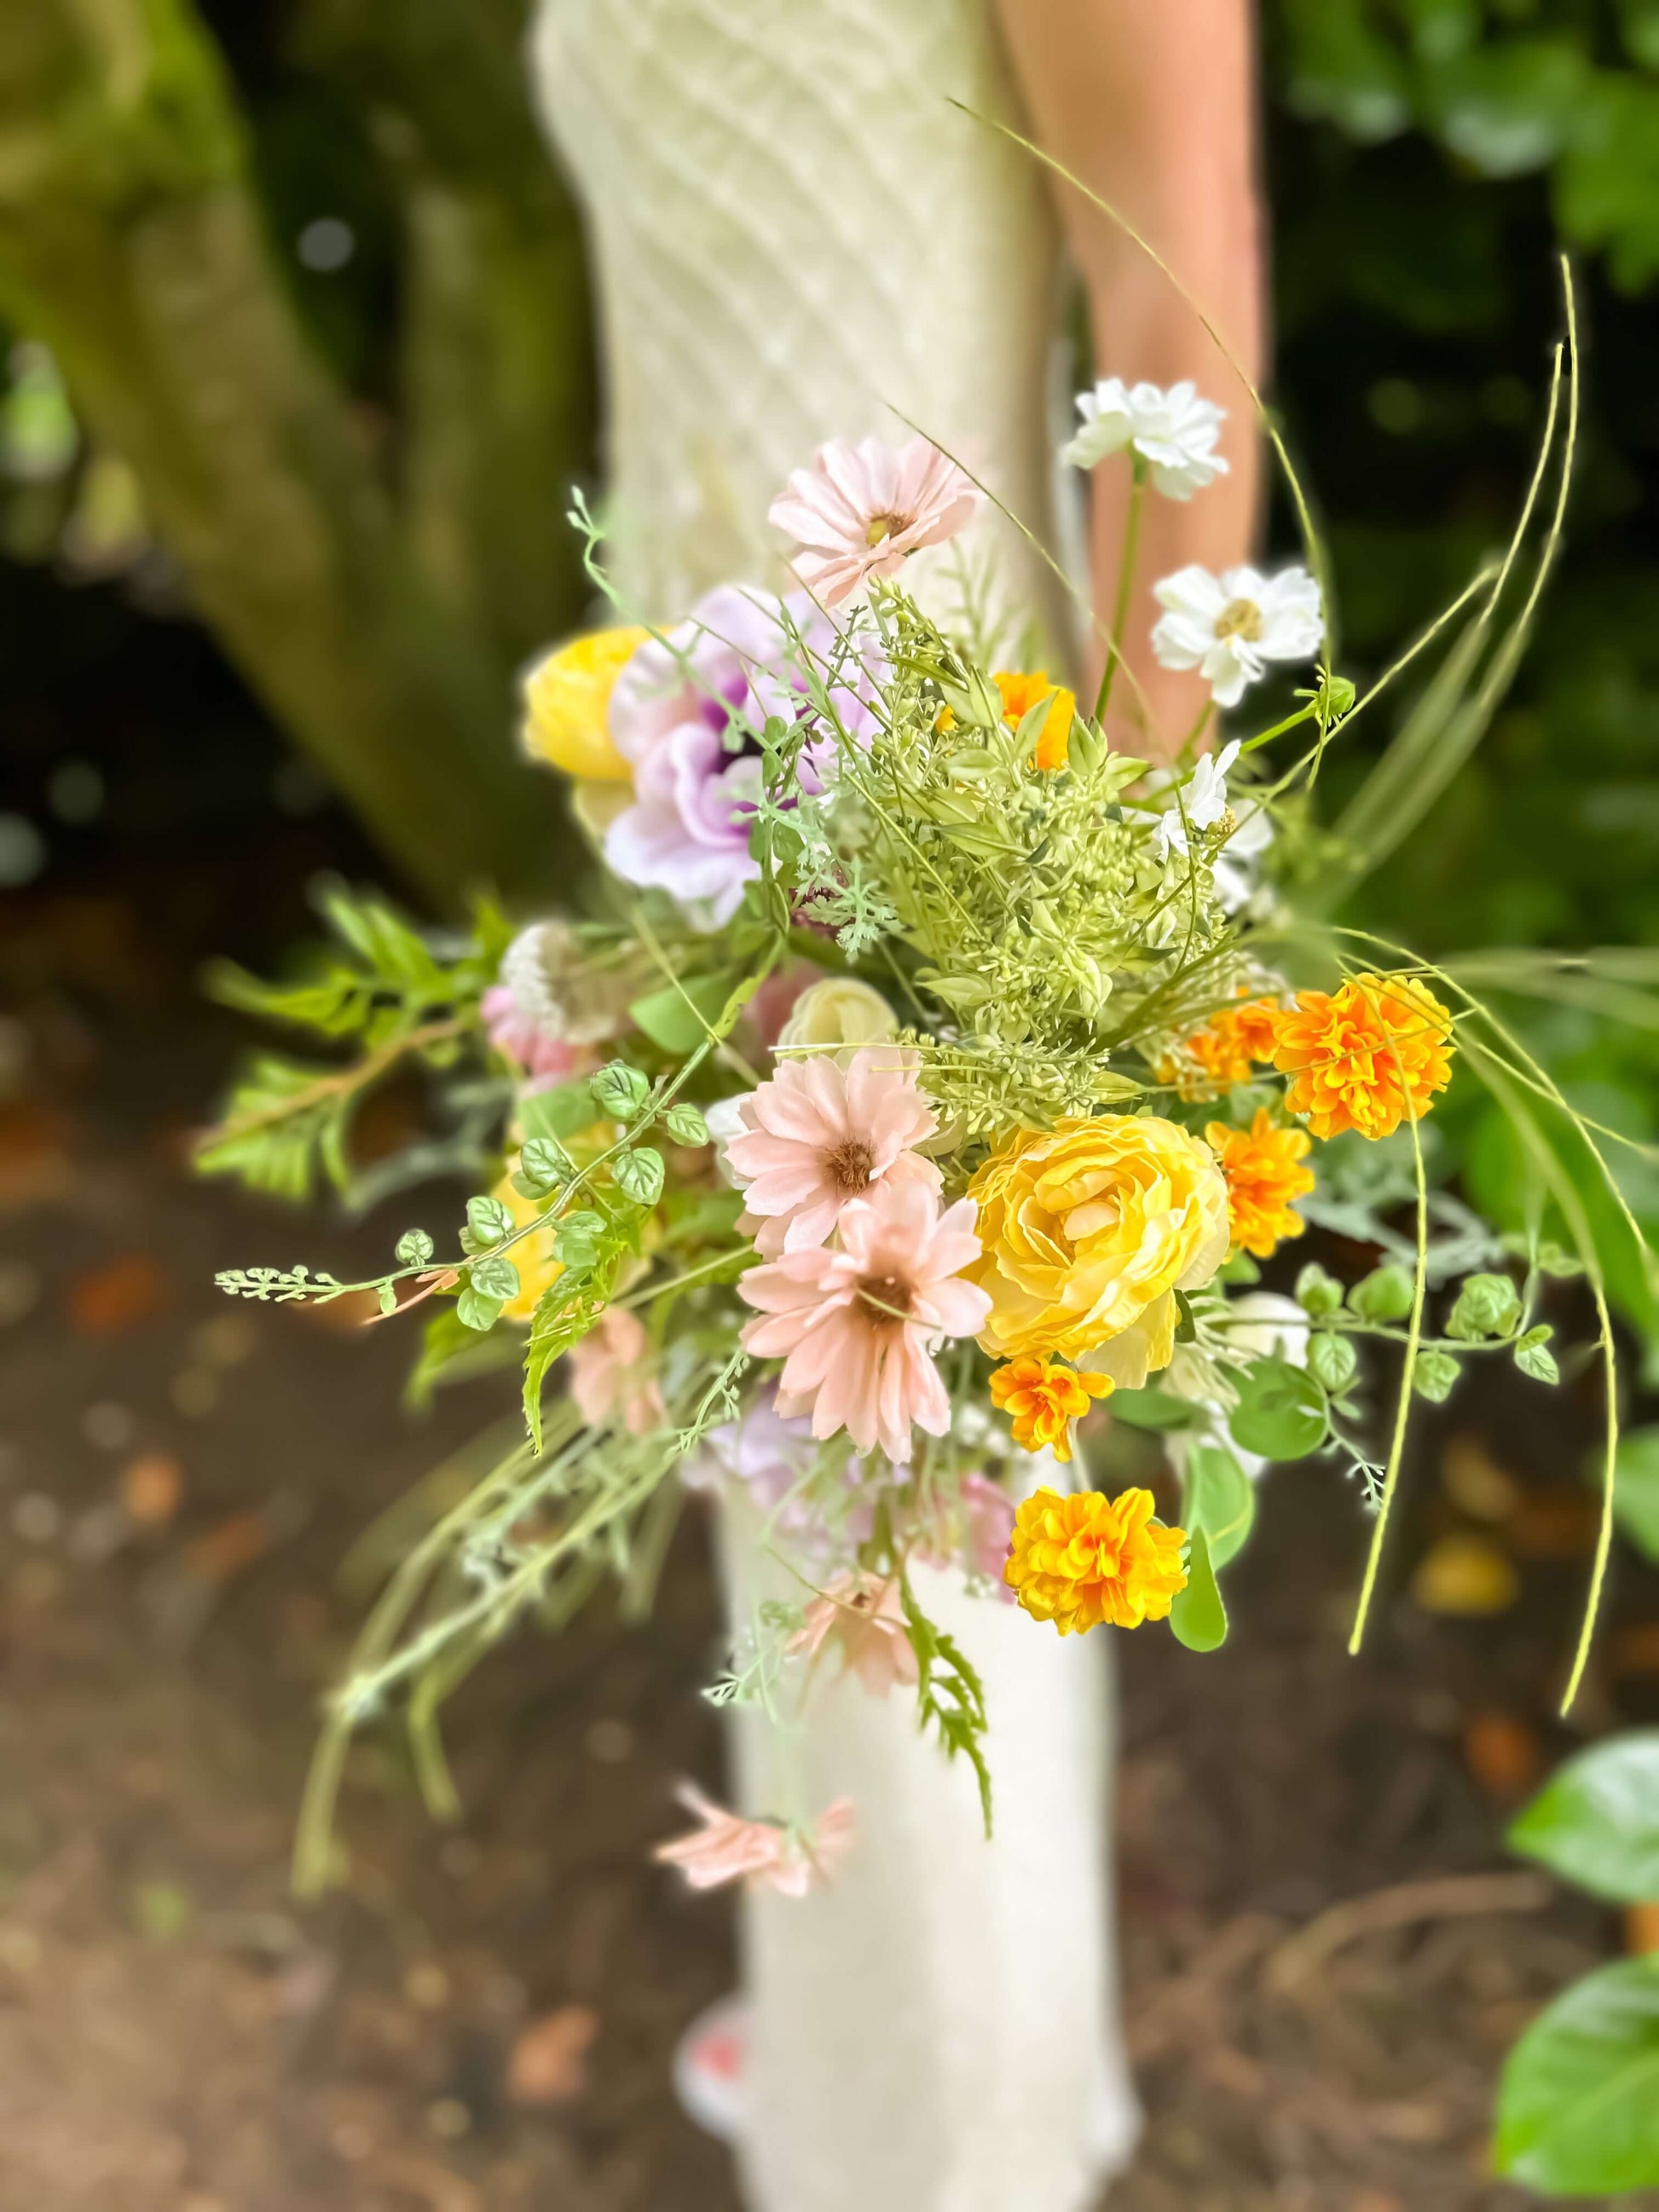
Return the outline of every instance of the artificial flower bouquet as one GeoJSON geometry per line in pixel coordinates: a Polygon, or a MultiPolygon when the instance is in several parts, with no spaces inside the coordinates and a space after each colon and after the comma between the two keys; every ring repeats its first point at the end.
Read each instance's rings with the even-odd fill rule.
{"type": "MultiPolygon", "coordinates": [[[[1364,696],[1335,672],[1316,567],[1182,572],[1158,582],[1153,654],[1206,679],[1210,708],[1158,762],[1108,743],[1109,714],[1136,688],[1121,612],[1088,702],[997,635],[970,559],[984,494],[956,461],[922,439],[824,447],[773,507],[795,588],[720,587],[665,629],[619,620],[551,652],[526,678],[526,744],[562,775],[601,865],[582,913],[512,922],[485,905],[464,938],[416,930],[377,899],[327,896],[338,951],[297,985],[221,979],[237,1004],[356,1045],[349,1066],[260,1060],[204,1146],[202,1165],[298,1198],[322,1172],[364,1203],[435,1171],[471,1177],[464,1221],[439,1237],[411,1227],[374,1281],[253,1267],[221,1278],[226,1291],[265,1301],[362,1299],[369,1317],[425,1323],[414,1393],[494,1365],[520,1370],[522,1435],[399,1563],[329,1711],[302,1836],[301,1878],[321,1879],[334,1789],[351,1730],[401,1710],[434,1795],[447,1791],[437,1723],[444,1697],[489,1646],[522,1623],[556,1626],[609,1577],[642,1607],[687,1488],[744,1491],[796,1595],[763,1606],[709,1695],[782,1710],[823,1666],[848,1669],[872,1694],[910,1695],[945,1753],[974,1763],[991,1820],[982,1686],[916,1595],[915,1562],[956,1564],[988,1602],[1023,1607],[1033,1636],[1161,1624],[1200,1650],[1228,1632],[1219,1579],[1248,1536],[1267,1464],[1320,1455],[1373,1522],[1362,1627],[1415,1397],[1444,1399],[1472,1358],[1512,1362],[1525,1389],[1557,1379],[1539,1298],[1548,1274],[1588,1268],[1610,1362],[1604,1222],[1629,1223],[1595,1140],[1499,1018],[1441,969],[1324,921],[1347,850],[1316,817],[1322,759],[1413,657],[1451,642],[1400,743],[1458,746],[1511,665],[1526,617],[1495,627],[1526,538],[1364,696]],[[1505,1239],[1435,1182],[1429,1117],[1458,1060],[1493,1089],[1537,1163],[1537,1204],[1505,1239]],[[349,1117],[370,1085],[412,1063],[428,1079],[434,1134],[364,1171],[351,1164],[349,1117]],[[1161,1438],[1168,1474],[1112,1494],[1090,1485],[1086,1438],[1115,1420],[1161,1438]],[[1313,1218],[1375,1256],[1346,1284],[1309,1263],[1288,1295],[1259,1282],[1313,1218]],[[1212,731],[1279,663],[1310,672],[1267,727],[1212,731]]],[[[1197,496],[1223,468],[1219,410],[1194,392],[1111,381],[1085,395],[1073,461],[1132,471],[1131,530],[1143,498],[1197,496]]],[[[694,1796],[698,1828],[664,1850],[691,1876],[808,1887],[848,1843],[851,1808],[830,1806],[816,1827],[736,1818],[694,1796]]],[[[609,593],[598,526],[576,502],[595,586],[609,593]]],[[[1399,817],[1399,760],[1376,770],[1399,817]]]]}

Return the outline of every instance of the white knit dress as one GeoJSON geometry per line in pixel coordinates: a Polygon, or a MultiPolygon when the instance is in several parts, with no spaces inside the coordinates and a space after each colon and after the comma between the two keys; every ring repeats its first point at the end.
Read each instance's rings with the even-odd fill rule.
{"type": "MultiPolygon", "coordinates": [[[[531,53],[538,101],[586,211],[603,317],[613,573],[650,618],[672,621],[716,582],[783,580],[766,508],[788,473],[829,437],[906,436],[905,417],[973,467],[1024,528],[1052,544],[1057,250],[1038,173],[1026,155],[951,105],[1012,118],[1007,70],[982,0],[542,0],[531,53]]],[[[1118,2031],[1109,1907],[1111,1729],[1107,1636],[1066,1643],[1012,1608],[922,1570],[918,1589],[980,1668],[987,1686],[997,1831],[983,1841],[971,1775],[918,1735],[909,1698],[877,1699],[823,1672],[800,1728],[782,1731],[752,1708],[737,1717],[734,1790],[745,1811],[799,1818],[844,1795],[857,1803],[857,1844],[833,1886],[798,1902],[757,1893],[742,1903],[743,1969],[750,2015],[749,2120],[737,2151],[750,2212],[1078,2212],[1127,2156],[1139,2122],[1118,2031]]],[[[1051,642],[1069,634],[1064,599],[1018,526],[994,515],[975,536],[1004,604],[1034,609],[1051,642]]],[[[723,1511],[721,1551],[732,1621],[745,1626],[778,1569],[761,1555],[744,1500],[723,1511]]]]}

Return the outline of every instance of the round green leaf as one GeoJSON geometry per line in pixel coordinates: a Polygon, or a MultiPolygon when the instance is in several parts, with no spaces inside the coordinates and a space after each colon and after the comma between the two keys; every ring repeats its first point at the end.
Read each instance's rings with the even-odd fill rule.
{"type": "Polygon", "coordinates": [[[1522,1315],[1522,1300],[1514,1282],[1507,1276],[1495,1273],[1476,1273],[1465,1279],[1446,1324],[1446,1334],[1462,1341],[1476,1341],[1485,1338],[1507,1335],[1515,1328],[1522,1315]]]}
{"type": "Polygon", "coordinates": [[[1560,2194],[1613,2194],[1659,2185],[1659,1961],[1647,1956],[1603,1966],[1569,1988],[1530,2026],[1510,2055],[1499,2088],[1495,2162],[1499,2172],[1542,2191],[1560,2194]]]}
{"type": "Polygon", "coordinates": [[[1281,1358],[1258,1361],[1240,1378],[1240,1403],[1231,1418],[1230,1427],[1234,1441],[1244,1449],[1273,1461],[1293,1461],[1305,1456],[1325,1442],[1328,1424],[1325,1395],[1318,1382],[1304,1370],[1281,1358]]]}
{"type": "Polygon", "coordinates": [[[1419,1348],[1413,1370],[1413,1386],[1417,1395],[1433,1403],[1443,1402],[1450,1395],[1460,1377],[1461,1369],[1456,1357],[1435,1348],[1419,1348]]]}
{"type": "Polygon", "coordinates": [[[613,1163],[612,1173],[617,1184],[630,1198],[641,1206],[654,1206],[664,1188],[665,1170],[662,1155],[650,1146],[642,1146],[622,1156],[613,1163]]]}
{"type": "Polygon", "coordinates": [[[434,1249],[433,1239],[424,1230],[411,1229],[400,1237],[395,1247],[395,1257],[402,1266],[423,1266],[433,1258],[434,1249]]]}
{"type": "Polygon", "coordinates": [[[489,1331],[499,1317],[502,1301],[485,1294],[469,1281],[463,1284],[457,1298],[456,1310],[457,1317],[466,1328],[482,1333],[489,1331]]]}
{"type": "Polygon", "coordinates": [[[1338,1311],[1341,1307],[1344,1294],[1341,1284],[1315,1261],[1303,1267],[1297,1279],[1294,1295],[1297,1303],[1313,1317],[1319,1318],[1338,1311]]]}
{"type": "Polygon", "coordinates": [[[602,1114],[611,1119],[624,1121],[634,1120],[646,1105],[651,1089],[646,1075],[623,1060],[615,1060],[602,1068],[587,1080],[593,1101],[602,1114]]]}
{"type": "Polygon", "coordinates": [[[1619,1903],[1659,1899],[1659,1729],[1622,1734],[1596,1744],[1568,1760],[1511,1825],[1508,1835],[1512,1847],[1598,1897],[1619,1903]]]}
{"type": "Polygon", "coordinates": [[[472,1286],[487,1298],[504,1303],[518,1295],[520,1286],[520,1278],[514,1262],[504,1255],[491,1255],[474,1260],[468,1272],[472,1286]]]}
{"type": "Polygon", "coordinates": [[[668,1131],[677,1142],[690,1146],[701,1146],[710,1141],[708,1126],[701,1111],[693,1104],[683,1102],[672,1107],[664,1119],[668,1131]]]}
{"type": "Polygon", "coordinates": [[[467,1226],[478,1246],[488,1247],[499,1242],[515,1227],[514,1217],[501,1202],[489,1196],[476,1196],[469,1200],[466,1209],[467,1226]]]}
{"type": "Polygon", "coordinates": [[[1414,1293],[1413,1276],[1399,1263],[1389,1262],[1352,1285],[1347,1295],[1350,1309],[1363,1318],[1381,1323],[1405,1318],[1411,1311],[1414,1293]]]}
{"type": "Polygon", "coordinates": [[[563,1186],[571,1177],[572,1163],[561,1145],[548,1137],[528,1138],[522,1146],[520,1171],[514,1179],[515,1188],[520,1188],[522,1195],[536,1197],[563,1186]]]}
{"type": "Polygon", "coordinates": [[[1351,1337],[1329,1332],[1320,1332],[1311,1336],[1307,1351],[1307,1367],[1328,1393],[1339,1394],[1352,1380],[1358,1367],[1358,1354],[1351,1337]]]}

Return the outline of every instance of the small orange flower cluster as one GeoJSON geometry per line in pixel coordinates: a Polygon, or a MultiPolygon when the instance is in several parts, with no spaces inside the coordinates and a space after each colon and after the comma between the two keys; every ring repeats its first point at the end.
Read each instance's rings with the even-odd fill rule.
{"type": "Polygon", "coordinates": [[[1352,979],[1334,994],[1304,991],[1291,1010],[1276,1012],[1273,1030],[1272,1062],[1291,1078],[1285,1104],[1322,1140],[1351,1128],[1370,1139],[1386,1138],[1406,1120],[1420,1120],[1450,1076],[1452,1016],[1420,981],[1409,977],[1364,975],[1352,979]]]}
{"type": "Polygon", "coordinates": [[[1310,1138],[1301,1128],[1277,1127],[1267,1109],[1258,1109],[1249,1129],[1237,1129],[1218,1122],[1209,1123],[1204,1135],[1218,1162],[1228,1187],[1229,1218],[1233,1246],[1265,1261],[1280,1241],[1302,1234],[1307,1225],[1291,1202],[1315,1188],[1316,1175],[1302,1164],[1310,1149],[1310,1138]]]}
{"type": "MultiPolygon", "coordinates": [[[[1070,735],[1076,709],[1076,696],[1070,689],[1050,681],[1044,669],[1029,672],[997,671],[990,678],[1001,699],[1004,720],[1016,728],[1026,714],[1047,697],[1054,701],[1030,764],[1040,772],[1062,769],[1067,763],[1070,735]]],[[[957,717],[949,707],[942,708],[934,723],[935,729],[944,733],[956,726],[957,717]]]]}
{"type": "Polygon", "coordinates": [[[1105,1374],[1079,1372],[1060,1362],[1028,1355],[1010,1361],[994,1370],[989,1380],[993,1405],[1011,1413],[1013,1441],[1027,1451],[1051,1449],[1057,1461],[1066,1464],[1072,1459],[1071,1422],[1086,1413],[1091,1399],[1107,1396],[1115,1386],[1105,1374]]]}
{"type": "Polygon", "coordinates": [[[1066,765],[1070,734],[1076,706],[1075,696],[1069,689],[1050,682],[1044,669],[1029,672],[994,672],[992,678],[1002,700],[1005,720],[1016,728],[1025,714],[1047,697],[1054,701],[1040,735],[1031,765],[1040,771],[1055,770],[1066,765]]]}
{"type": "Polygon", "coordinates": [[[1018,1508],[1004,1578],[1023,1607],[1036,1619],[1053,1621],[1062,1636],[1107,1622],[1125,1628],[1165,1618],[1188,1577],[1181,1556],[1187,1532],[1156,1522],[1152,1492],[1132,1487],[1113,1499],[1097,1492],[1062,1496],[1048,1489],[1038,1490],[1018,1508]]]}
{"type": "Polygon", "coordinates": [[[1272,1000],[1249,1000],[1220,1011],[1158,1066],[1158,1081],[1174,1085],[1183,1101],[1212,1100],[1251,1078],[1254,1064],[1271,1062],[1274,1048],[1274,1024],[1281,1011],[1272,1000]]]}

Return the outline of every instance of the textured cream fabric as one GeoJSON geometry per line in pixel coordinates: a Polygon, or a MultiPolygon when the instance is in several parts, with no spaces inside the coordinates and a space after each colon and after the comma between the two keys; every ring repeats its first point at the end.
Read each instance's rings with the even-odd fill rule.
{"type": "MultiPolygon", "coordinates": [[[[1051,532],[1056,246],[1038,175],[1028,158],[946,104],[1012,116],[1005,64],[981,0],[543,0],[531,51],[539,101],[586,207],[603,304],[614,572],[649,617],[670,621],[716,582],[784,580],[766,507],[790,471],[830,436],[908,435],[894,406],[968,463],[1032,529],[1051,532]]],[[[750,2212],[1079,2212],[1127,2154],[1139,2121],[1117,2027],[1109,1887],[1112,1704],[1104,1635],[1067,1644],[1000,1602],[968,1598],[959,1577],[920,1571],[918,1587],[985,1677],[997,1798],[996,1840],[983,1842],[971,1776],[917,1735],[911,1699],[876,1700],[825,1670],[799,1729],[781,1731],[752,1710],[736,1720],[737,1793],[745,1810],[800,1817],[846,1794],[858,1803],[859,1842],[833,1888],[797,1903],[760,1893],[743,1904],[744,1965],[751,2015],[750,2124],[738,2155],[750,2212]]],[[[1064,602],[1018,532],[994,520],[975,540],[1002,604],[1037,607],[1052,642],[1071,634],[1064,602]]],[[[800,1590],[761,1550],[742,1499],[720,1516],[731,1620],[745,1628],[759,1595],[800,1590]]],[[[927,596],[938,602],[956,586],[927,555],[927,596]]]]}
{"type": "MultiPolygon", "coordinates": [[[[1020,521],[1047,542],[1053,534],[1057,245],[1039,171],[1028,155],[948,103],[1018,122],[983,0],[544,0],[531,50],[539,102],[586,210],[601,301],[615,574],[651,620],[677,619],[700,591],[727,580],[781,581],[782,539],[764,520],[769,500],[826,438],[909,435],[901,414],[961,459],[1020,521]]],[[[1050,574],[1011,525],[997,517],[975,531],[976,557],[994,562],[1005,606],[1035,609],[1061,663],[1075,623],[1050,574]]]]}
{"type": "MultiPolygon", "coordinates": [[[[918,1736],[911,1694],[875,1698],[828,1663],[796,1728],[777,1727],[754,1707],[734,1716],[739,1802],[750,1812],[807,1818],[844,1795],[855,1801],[858,1832],[832,1885],[797,1901],[762,1892],[744,1900],[742,1960],[751,2021],[748,2130],[737,2149],[752,2212],[1080,2212],[1129,2155],[1139,2124],[1118,2027],[1109,1883],[1114,1711],[1105,1636],[1063,1641],[1005,1602],[969,1595],[959,1576],[921,1568],[914,1577],[924,1607],[961,1645],[986,1685],[995,1818],[993,1840],[985,1841],[973,1775],[918,1736]]],[[[721,1514],[721,1549],[730,1617],[741,1630],[763,1596],[799,1596],[799,1587],[760,1547],[760,1517],[738,1497],[721,1514]]],[[[1063,1488],[1066,1474],[1048,1463],[1037,1478],[1063,1488]]]]}

